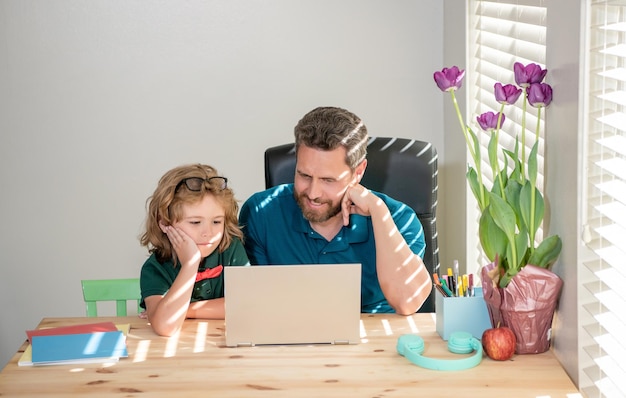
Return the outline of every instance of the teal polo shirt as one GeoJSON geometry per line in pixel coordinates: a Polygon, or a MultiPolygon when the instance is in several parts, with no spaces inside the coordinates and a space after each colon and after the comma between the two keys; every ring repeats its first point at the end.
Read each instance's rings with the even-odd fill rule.
{"type": "MultiPolygon", "coordinates": [[[[376,252],[373,229],[371,218],[354,214],[350,216],[349,226],[344,226],[332,240],[328,241],[312,229],[309,223],[304,217],[294,197],[293,184],[283,184],[254,194],[243,205],[240,212],[239,220],[245,236],[244,245],[251,264],[256,265],[314,264],[362,263],[361,292],[361,311],[368,313],[383,313],[394,312],[386,300],[379,285],[376,269],[376,252]]],[[[408,206],[384,194],[372,191],[377,196],[386,204],[398,229],[414,253],[423,258],[425,250],[425,242],[423,228],[414,211],[408,206]]],[[[320,295],[325,290],[320,286],[320,295]]]]}

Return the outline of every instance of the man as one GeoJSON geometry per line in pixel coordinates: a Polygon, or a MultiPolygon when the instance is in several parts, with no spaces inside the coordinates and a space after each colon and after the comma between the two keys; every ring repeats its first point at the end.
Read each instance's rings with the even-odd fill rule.
{"type": "Polygon", "coordinates": [[[283,264],[362,263],[361,302],[363,312],[395,312],[404,315],[415,313],[428,297],[432,288],[429,272],[422,261],[425,245],[422,226],[412,209],[381,193],[370,191],[360,183],[366,169],[367,130],[360,118],[345,109],[330,107],[319,107],[306,114],[295,127],[296,163],[294,183],[282,185],[255,194],[245,202],[241,209],[240,220],[244,234],[244,245],[252,265],[283,264]]]}

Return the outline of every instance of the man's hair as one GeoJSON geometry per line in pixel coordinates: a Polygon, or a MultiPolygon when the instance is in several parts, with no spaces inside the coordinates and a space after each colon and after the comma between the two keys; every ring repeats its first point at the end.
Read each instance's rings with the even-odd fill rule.
{"type": "Polygon", "coordinates": [[[294,129],[296,153],[301,145],[325,151],[333,150],[341,146],[346,149],[346,163],[353,171],[366,157],[368,136],[366,127],[360,118],[354,114],[344,109],[336,107],[318,107],[305,115],[297,124],[294,129]]]}
{"type": "Polygon", "coordinates": [[[195,177],[206,179],[212,177],[219,176],[216,169],[210,166],[201,164],[193,164],[180,166],[172,169],[162,176],[153,194],[146,200],[147,215],[145,226],[145,231],[140,238],[141,245],[147,247],[150,253],[155,253],[161,262],[170,258],[176,266],[177,261],[175,252],[166,234],[161,230],[159,223],[166,225],[171,225],[181,220],[183,216],[183,205],[198,203],[207,195],[212,195],[223,206],[225,213],[224,234],[217,249],[222,252],[229,247],[234,237],[243,239],[243,234],[238,225],[238,203],[231,188],[226,188],[222,190],[210,188],[210,184],[204,183],[200,191],[193,191],[180,184],[184,179],[195,177]]]}

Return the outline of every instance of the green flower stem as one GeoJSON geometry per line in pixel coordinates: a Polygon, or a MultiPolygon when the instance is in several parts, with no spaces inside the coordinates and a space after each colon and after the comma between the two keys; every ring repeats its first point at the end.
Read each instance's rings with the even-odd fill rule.
{"type": "Polygon", "coordinates": [[[535,238],[535,217],[536,199],[535,184],[531,182],[531,204],[529,226],[529,241],[530,239],[529,245],[530,253],[534,252],[535,242],[534,244],[535,238]]]}
{"type": "Polygon", "coordinates": [[[481,159],[477,157],[476,150],[473,145],[468,135],[467,131],[467,127],[461,114],[455,94],[455,90],[451,89],[453,90],[449,90],[461,128],[462,130],[471,156],[474,161],[479,181],[480,189],[480,202],[481,212],[484,208],[485,200],[484,185],[482,180],[481,163],[481,159]]]}
{"type": "Polygon", "coordinates": [[[542,106],[538,106],[538,111],[536,127],[535,138],[535,142],[538,142],[539,140],[540,128],[541,112],[542,106]]]}
{"type": "Polygon", "coordinates": [[[521,182],[525,181],[525,169],[526,155],[525,157],[526,147],[525,137],[526,129],[526,118],[527,102],[527,98],[528,90],[529,86],[524,88],[523,98],[524,96],[523,102],[522,125],[522,144],[521,167],[521,182]]]}
{"type": "MultiPolygon", "coordinates": [[[[504,189],[504,184],[500,170],[499,162],[497,156],[496,157],[495,162],[495,166],[492,166],[493,172],[498,179],[499,184],[502,198],[506,200],[506,197],[504,189]]],[[[499,135],[500,127],[502,123],[502,117],[505,104],[501,104],[501,107],[498,116],[496,132],[496,142],[499,143],[499,135]]]]}
{"type": "Polygon", "coordinates": [[[455,90],[451,90],[448,92],[450,92],[452,99],[453,104],[455,108],[457,116],[467,144],[470,151],[470,153],[473,159],[475,159],[475,152],[472,145],[467,133],[467,129],[466,127],[458,105],[458,103],[455,96],[455,90]]]}
{"type": "MultiPolygon", "coordinates": [[[[531,202],[529,230],[530,246],[530,253],[534,252],[535,244],[535,219],[536,197],[536,182],[533,177],[530,182],[531,184],[531,202]]],[[[535,141],[538,145],[539,140],[540,128],[541,113],[542,107],[539,105],[538,110],[536,128],[535,137],[535,141]]]]}

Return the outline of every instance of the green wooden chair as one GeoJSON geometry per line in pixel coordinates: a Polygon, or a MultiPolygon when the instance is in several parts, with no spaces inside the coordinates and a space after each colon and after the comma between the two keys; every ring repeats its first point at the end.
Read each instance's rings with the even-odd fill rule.
{"type": "Polygon", "coordinates": [[[97,317],[97,302],[112,301],[116,301],[116,316],[127,316],[127,301],[131,300],[135,300],[137,304],[137,312],[139,313],[143,310],[139,307],[141,296],[139,278],[131,278],[127,279],[81,280],[84,300],[86,305],[86,312],[88,317],[97,317]]]}

